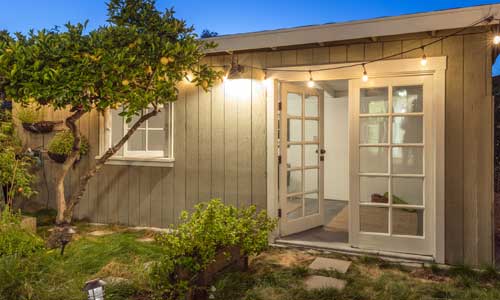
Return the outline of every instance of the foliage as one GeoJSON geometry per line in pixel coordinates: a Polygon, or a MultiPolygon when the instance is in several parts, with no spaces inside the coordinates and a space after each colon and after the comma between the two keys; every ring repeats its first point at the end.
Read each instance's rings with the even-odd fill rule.
{"type": "Polygon", "coordinates": [[[192,283],[175,277],[175,272],[182,270],[192,275],[192,276],[205,269],[215,258],[218,251],[234,246],[239,247],[244,255],[255,255],[267,249],[269,233],[276,227],[276,221],[268,217],[265,211],[257,214],[255,206],[241,209],[224,205],[218,198],[209,202],[196,205],[193,213],[183,212],[181,216],[181,224],[170,233],[159,235],[156,240],[162,245],[164,250],[162,259],[153,272],[153,279],[158,289],[170,296],[183,294],[192,283]]]}
{"type": "MultiPolygon", "coordinates": [[[[63,155],[67,155],[71,154],[73,147],[74,138],[71,132],[67,130],[56,133],[48,145],[48,151],[54,153],[63,155]]],[[[80,155],[84,155],[88,153],[89,147],[88,141],[83,135],[80,147],[80,155]]]]}
{"type": "Polygon", "coordinates": [[[31,106],[22,106],[17,109],[16,114],[17,119],[22,123],[26,123],[31,124],[41,121],[42,118],[40,110],[31,106]]]}
{"type": "Polygon", "coordinates": [[[200,37],[203,38],[207,38],[214,37],[218,36],[218,33],[213,31],[207,30],[209,29],[204,29],[202,32],[200,37]]]}
{"type": "Polygon", "coordinates": [[[21,218],[20,214],[13,213],[7,205],[2,212],[0,218],[0,257],[12,255],[22,257],[29,256],[44,248],[44,243],[42,239],[35,234],[26,230],[21,227],[21,218]]]}

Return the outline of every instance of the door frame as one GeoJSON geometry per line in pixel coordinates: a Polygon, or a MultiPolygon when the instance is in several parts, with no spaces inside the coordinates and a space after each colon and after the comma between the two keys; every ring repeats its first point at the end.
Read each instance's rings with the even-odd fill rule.
{"type": "MultiPolygon", "coordinates": [[[[435,126],[433,130],[433,154],[435,163],[432,171],[435,177],[433,190],[435,202],[435,212],[434,217],[435,235],[433,243],[434,251],[434,261],[444,264],[445,252],[445,229],[444,225],[445,219],[444,209],[445,155],[444,149],[445,145],[445,75],[447,64],[447,56],[429,57],[427,65],[422,67],[419,58],[386,60],[370,63],[366,68],[370,78],[396,77],[420,75],[432,75],[433,85],[433,113],[432,111],[435,126]]],[[[308,66],[302,66],[267,68],[267,115],[266,119],[267,151],[267,211],[270,216],[278,216],[279,203],[278,184],[278,144],[276,138],[278,134],[278,109],[280,81],[309,81],[309,70],[313,71],[314,80],[342,80],[357,79],[361,77],[363,70],[361,66],[349,67],[354,64],[344,63],[342,64],[331,64],[308,66]],[[288,70],[299,70],[304,72],[292,72],[288,70]],[[329,68],[338,68],[331,70],[324,70],[329,68]],[[315,72],[318,68],[323,70],[315,72]]],[[[277,229],[269,238],[273,241],[280,235],[277,229]]]]}

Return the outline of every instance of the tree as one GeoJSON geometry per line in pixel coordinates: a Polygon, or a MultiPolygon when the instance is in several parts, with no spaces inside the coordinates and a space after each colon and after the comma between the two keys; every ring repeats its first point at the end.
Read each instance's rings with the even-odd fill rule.
{"type": "Polygon", "coordinates": [[[155,0],[110,0],[108,4],[109,24],[86,33],[86,24],[66,24],[63,32],[57,29],[32,31],[26,36],[18,33],[15,39],[6,39],[0,46],[0,86],[10,98],[22,105],[29,105],[36,102],[56,110],[69,108],[71,113],[64,121],[74,137],[73,149],[56,176],[56,196],[58,212],[56,222],[58,231],[63,232],[71,222],[75,206],[79,203],[89,181],[103,166],[108,159],[115,154],[141,125],[160,111],[162,104],[177,100],[178,84],[191,73],[194,84],[208,90],[222,74],[200,62],[206,51],[215,45],[198,40],[193,27],[186,25],[185,21],[175,18],[172,8],[161,12],[155,8],[155,0]],[[119,107],[123,110],[120,115],[130,122],[135,115],[140,117],[117,143],[111,147],[96,161],[96,165],[80,178],[78,187],[67,200],[64,195],[64,178],[78,157],[81,144],[81,137],[77,122],[82,116],[94,110],[102,111],[119,107]],[[140,114],[147,108],[152,108],[148,113],[140,114]]]}
{"type": "Polygon", "coordinates": [[[209,29],[204,29],[202,32],[200,37],[203,38],[207,38],[214,37],[218,36],[218,33],[213,31],[207,30],[209,29]]]}

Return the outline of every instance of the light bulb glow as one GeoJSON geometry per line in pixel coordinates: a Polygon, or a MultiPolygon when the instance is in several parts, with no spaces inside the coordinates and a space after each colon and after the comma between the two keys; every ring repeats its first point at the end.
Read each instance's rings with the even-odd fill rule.
{"type": "Polygon", "coordinates": [[[421,59],[421,64],[422,66],[426,66],[427,64],[427,58],[425,54],[424,53],[421,59]]]}
{"type": "Polygon", "coordinates": [[[496,45],[500,44],[500,35],[498,34],[496,34],[493,39],[493,43],[496,45]]]}
{"type": "Polygon", "coordinates": [[[314,86],[314,82],[311,78],[307,83],[307,85],[309,88],[313,88],[314,86]]]}
{"type": "Polygon", "coordinates": [[[366,71],[363,72],[362,80],[363,82],[367,82],[369,79],[368,75],[366,71]]]}

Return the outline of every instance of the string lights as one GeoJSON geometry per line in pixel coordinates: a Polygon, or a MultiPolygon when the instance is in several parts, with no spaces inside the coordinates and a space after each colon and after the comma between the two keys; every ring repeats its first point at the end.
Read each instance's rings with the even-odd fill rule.
{"type": "MultiPolygon", "coordinates": [[[[277,68],[273,68],[272,71],[282,72],[309,73],[309,79],[307,82],[307,86],[311,88],[315,86],[315,82],[311,73],[315,72],[336,70],[362,66],[363,71],[361,78],[362,82],[367,82],[369,78],[366,65],[377,62],[393,58],[396,58],[408,53],[421,49],[422,53],[420,62],[422,66],[425,66],[429,63],[425,52],[425,48],[432,45],[459,34],[470,28],[471,28],[485,22],[490,23],[497,19],[490,15],[489,17],[483,18],[466,27],[457,30],[449,34],[433,40],[423,45],[396,53],[360,63],[346,64],[338,66],[319,68],[312,70],[283,69],[277,68]]],[[[265,80],[268,81],[267,74],[267,69],[251,66],[247,66],[239,65],[233,53],[232,61],[230,66],[225,65],[221,66],[211,66],[214,67],[222,67],[226,69],[229,67],[229,70],[224,77],[224,82],[228,79],[234,79],[239,78],[239,73],[241,73],[244,67],[263,70],[265,71],[265,80]]],[[[500,24],[497,24],[495,34],[492,41],[494,45],[500,45],[500,24]]]]}

